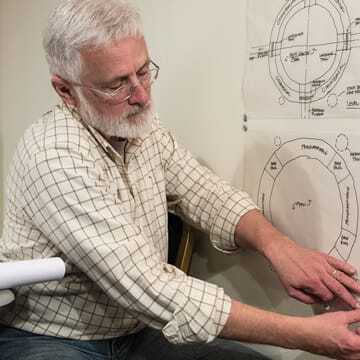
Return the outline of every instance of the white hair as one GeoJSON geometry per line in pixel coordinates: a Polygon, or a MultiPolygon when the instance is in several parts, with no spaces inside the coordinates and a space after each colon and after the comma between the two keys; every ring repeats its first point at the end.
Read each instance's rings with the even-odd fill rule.
{"type": "Polygon", "coordinates": [[[55,74],[72,81],[79,81],[79,77],[82,69],[82,64],[80,51],[85,48],[100,47],[106,46],[109,43],[128,37],[142,37],[143,33],[140,14],[136,7],[125,0],[61,0],[49,16],[48,24],[43,35],[43,45],[51,74],[55,74]]]}

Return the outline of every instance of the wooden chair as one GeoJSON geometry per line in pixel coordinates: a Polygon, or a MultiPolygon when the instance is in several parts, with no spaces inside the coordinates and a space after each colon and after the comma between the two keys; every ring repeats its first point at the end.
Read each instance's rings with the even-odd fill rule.
{"type": "Polygon", "coordinates": [[[168,222],[169,240],[169,247],[168,262],[174,265],[186,273],[189,272],[194,245],[193,231],[191,227],[183,222],[179,217],[169,212],[168,222]]]}

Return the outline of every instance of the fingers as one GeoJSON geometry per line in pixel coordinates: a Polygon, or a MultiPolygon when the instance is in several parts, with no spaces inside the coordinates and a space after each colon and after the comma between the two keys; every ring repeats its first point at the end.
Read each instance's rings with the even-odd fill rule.
{"type": "Polygon", "coordinates": [[[315,297],[300,290],[299,289],[291,288],[289,291],[289,295],[293,298],[302,302],[309,305],[314,304],[318,302],[318,299],[315,297]]]}
{"type": "MultiPolygon", "coordinates": [[[[360,322],[360,309],[356,310],[348,311],[344,313],[346,317],[347,324],[353,324],[359,322],[360,322]]],[[[357,328],[356,331],[359,335],[360,333],[360,328],[357,328]]]]}
{"type": "Polygon", "coordinates": [[[360,283],[356,280],[350,277],[346,274],[340,271],[335,270],[335,271],[332,272],[331,277],[338,281],[348,289],[353,292],[360,294],[360,283]]]}
{"type": "Polygon", "coordinates": [[[330,265],[336,269],[337,269],[351,276],[353,276],[357,274],[357,271],[355,267],[350,264],[336,258],[329,255],[326,255],[327,260],[330,265]]]}
{"type": "Polygon", "coordinates": [[[313,282],[312,287],[304,287],[298,290],[301,290],[308,295],[309,295],[315,299],[316,299],[316,302],[327,302],[333,300],[334,296],[333,291],[325,284],[320,280],[319,281],[313,282]]]}
{"type": "MultiPolygon", "coordinates": [[[[359,308],[359,304],[358,302],[350,292],[343,284],[347,285],[345,284],[349,281],[345,279],[346,275],[342,274],[341,276],[344,276],[343,280],[337,279],[330,275],[328,276],[323,280],[327,287],[337,296],[350,306],[355,309],[359,308]]],[[[340,276],[340,271],[339,273],[338,271],[337,276],[341,277],[340,276]]]]}
{"type": "Polygon", "coordinates": [[[354,309],[359,308],[359,303],[350,292],[360,294],[360,283],[351,277],[357,274],[356,268],[351,265],[347,263],[334,257],[327,255],[327,259],[328,263],[332,266],[331,273],[324,279],[324,283],[340,298],[344,301],[354,309]]]}

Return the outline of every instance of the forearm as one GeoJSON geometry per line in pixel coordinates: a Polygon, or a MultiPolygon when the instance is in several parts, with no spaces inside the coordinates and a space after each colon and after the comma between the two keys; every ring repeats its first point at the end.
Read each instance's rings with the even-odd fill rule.
{"type": "Polygon", "coordinates": [[[242,304],[233,300],[229,317],[220,335],[222,337],[245,342],[273,345],[291,349],[298,349],[307,351],[313,353],[323,355],[336,359],[350,360],[351,359],[360,359],[360,331],[352,331],[349,326],[360,321],[360,310],[328,313],[323,315],[305,318],[299,317],[292,317],[273,313],[242,304]]]}
{"type": "Polygon", "coordinates": [[[288,244],[295,244],[285,235],[278,230],[257,210],[251,210],[240,218],[235,231],[235,242],[239,247],[252,249],[257,251],[269,259],[272,252],[277,251],[276,248],[285,242],[288,244]]]}
{"type": "Polygon", "coordinates": [[[221,337],[245,342],[272,345],[294,349],[299,348],[303,348],[306,342],[305,328],[306,318],[295,317],[287,316],[255,308],[241,303],[233,299],[229,317],[220,335],[221,337]]]}
{"type": "Polygon", "coordinates": [[[356,271],[354,267],[349,264],[320,252],[305,248],[291,240],[285,235],[272,226],[260,212],[256,210],[251,210],[241,217],[235,229],[235,242],[240,247],[253,249],[259,252],[267,258],[278,275],[289,295],[305,303],[310,304],[317,302],[330,302],[335,296],[339,297],[353,308],[359,308],[358,302],[350,292],[354,292],[360,294],[360,284],[352,278],[356,271]]]}

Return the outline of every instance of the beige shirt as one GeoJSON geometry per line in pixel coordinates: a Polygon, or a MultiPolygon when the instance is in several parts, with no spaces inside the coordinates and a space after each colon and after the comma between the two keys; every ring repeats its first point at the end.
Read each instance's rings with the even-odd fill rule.
{"type": "Polygon", "coordinates": [[[161,329],[168,340],[173,343],[204,342],[213,340],[222,329],[229,315],[231,299],[217,286],[189,276],[167,263],[168,241],[167,222],[168,198],[175,202],[175,212],[208,233],[214,246],[227,253],[237,249],[234,239],[235,227],[241,216],[255,206],[246,193],[237,191],[198,163],[189,152],[179,146],[171,134],[156,123],[151,133],[142,139],[127,141],[118,153],[94,128],[86,126],[63,106],[57,106],[28,129],[17,147],[7,184],[7,205],[3,236],[0,245],[0,261],[20,260],[60,256],[68,266],[64,280],[38,284],[16,289],[16,300],[13,306],[0,309],[0,323],[40,334],[86,340],[112,338],[138,331],[145,326],[161,329]]]}

